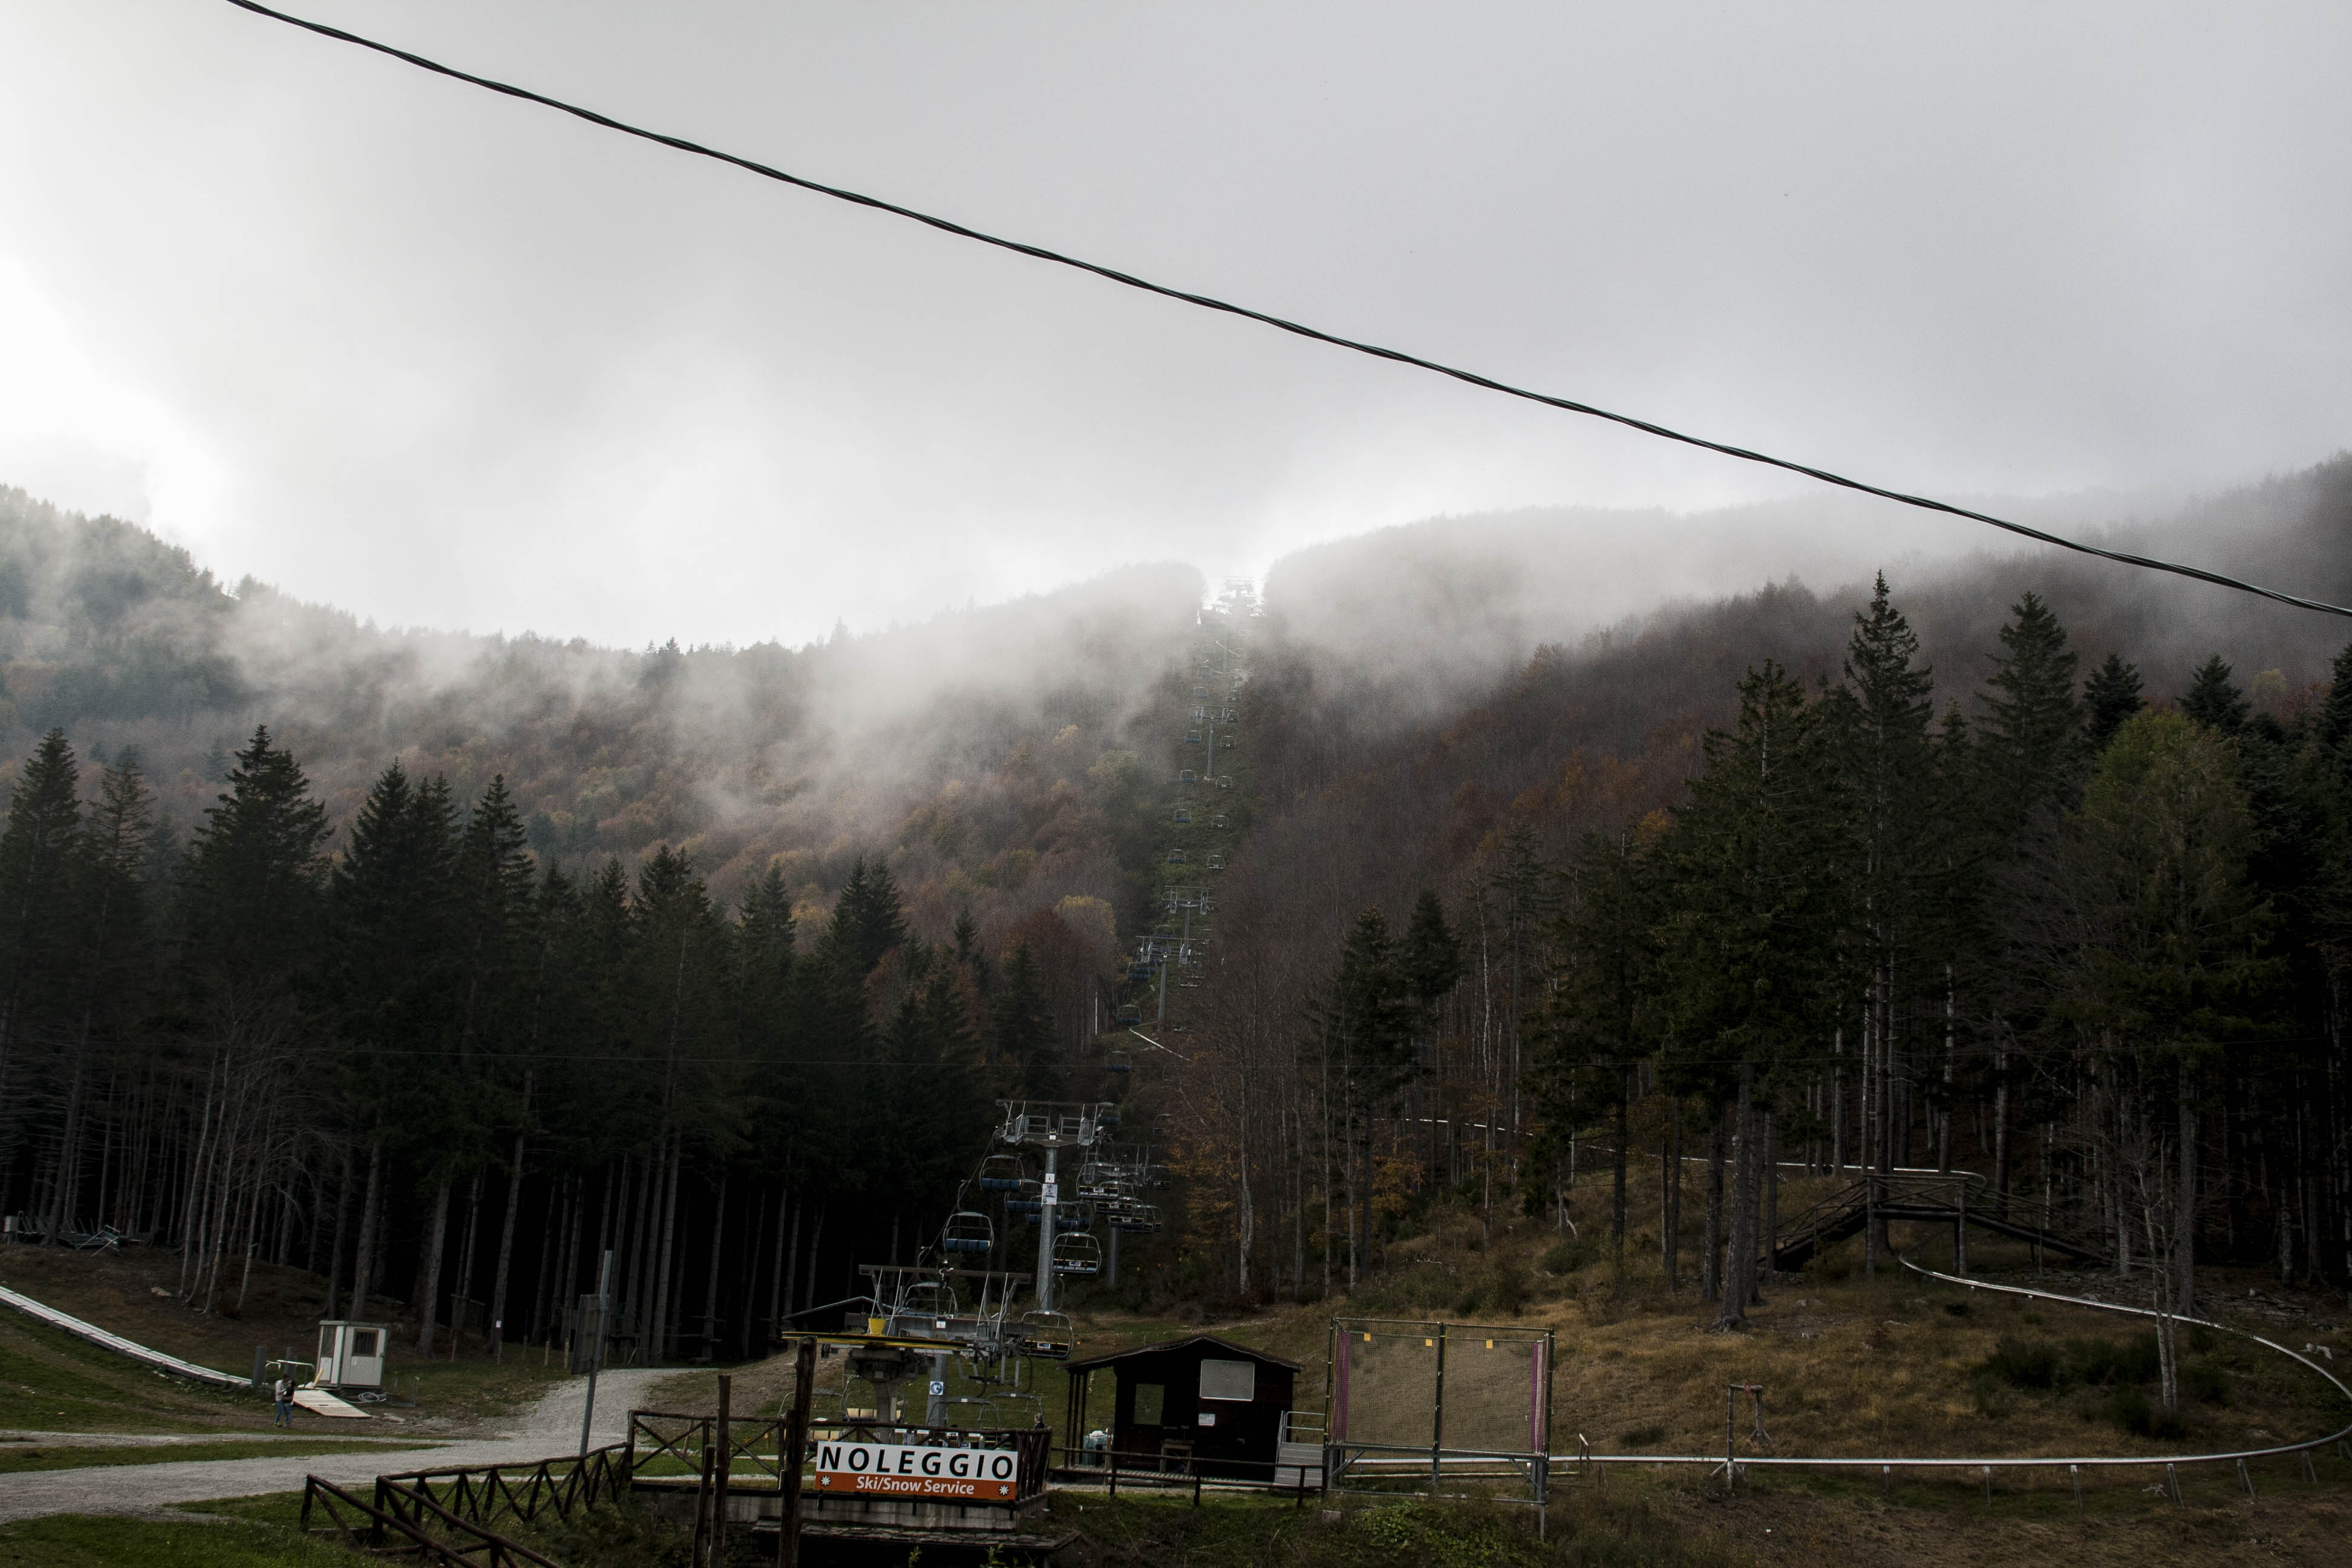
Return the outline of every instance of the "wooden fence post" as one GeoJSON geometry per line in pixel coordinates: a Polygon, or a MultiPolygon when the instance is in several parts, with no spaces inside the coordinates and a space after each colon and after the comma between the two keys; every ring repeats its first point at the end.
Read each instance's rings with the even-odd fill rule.
{"type": "Polygon", "coordinates": [[[780,1458],[780,1507],[778,1560],[779,1568],[798,1568],[802,1475],[811,1415],[816,1360],[816,1342],[813,1337],[801,1340],[795,1358],[795,1386],[792,1414],[784,1434],[784,1452],[780,1458]]]}
{"type": "Polygon", "coordinates": [[[731,1403],[731,1376],[721,1373],[718,1378],[717,1454],[711,1545],[709,1561],[715,1567],[723,1563],[731,1460],[730,1408],[731,1403]]]}

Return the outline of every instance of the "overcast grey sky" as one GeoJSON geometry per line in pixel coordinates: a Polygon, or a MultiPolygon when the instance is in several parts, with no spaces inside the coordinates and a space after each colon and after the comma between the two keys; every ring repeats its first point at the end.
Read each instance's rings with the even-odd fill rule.
{"type": "MultiPolygon", "coordinates": [[[[1159,301],[608,133],[203,0],[0,0],[0,482],[147,521],[233,577],[246,571],[384,621],[643,641],[802,639],[1023,592],[1146,557],[1254,574],[1286,549],[1439,511],[1549,503],[1696,507],[1794,491],[1763,472],[1159,301]]],[[[288,8],[824,180],[1524,383],[1914,489],[1975,494],[2217,484],[2313,462],[2343,447],[2352,400],[2352,6],[1623,5],[634,4],[283,0],[288,8]]],[[[1977,536],[1897,515],[1888,552],[1977,536]]]]}

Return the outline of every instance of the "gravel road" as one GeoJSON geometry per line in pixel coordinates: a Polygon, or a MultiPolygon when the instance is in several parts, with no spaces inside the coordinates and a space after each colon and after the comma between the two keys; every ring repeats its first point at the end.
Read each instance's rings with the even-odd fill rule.
{"type": "MultiPolygon", "coordinates": [[[[0,1475],[0,1521],[59,1513],[148,1514],[184,1501],[299,1490],[312,1473],[364,1494],[379,1473],[418,1468],[530,1461],[576,1451],[587,1380],[581,1377],[555,1387],[527,1413],[499,1422],[506,1430],[475,1436],[431,1438],[435,1446],[390,1455],[360,1452],[299,1457],[149,1464],[0,1475]]],[[[627,1413],[653,1384],[674,1373],[670,1369],[621,1369],[600,1374],[593,1445],[618,1442],[625,1438],[627,1413]]],[[[398,1433],[351,1432],[348,1427],[376,1425],[354,1422],[301,1434],[308,1437],[398,1436],[398,1433]]],[[[245,1441],[259,1434],[220,1433],[209,1440],[245,1441]]]]}

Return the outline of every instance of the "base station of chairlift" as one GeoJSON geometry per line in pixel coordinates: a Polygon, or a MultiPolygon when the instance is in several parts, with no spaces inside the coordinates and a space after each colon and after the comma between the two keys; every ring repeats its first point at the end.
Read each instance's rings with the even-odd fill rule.
{"type": "MultiPolygon", "coordinates": [[[[837,1331],[812,1334],[824,1358],[843,1357],[846,1373],[872,1387],[877,1407],[819,1415],[810,1423],[811,1461],[802,1479],[800,1516],[804,1537],[848,1542],[1050,1553],[1072,1538],[1037,1533],[1047,1501],[1054,1435],[1050,1427],[929,1424],[943,1409],[987,1407],[1002,1417],[1002,1403],[1036,1397],[1019,1394],[949,1398],[925,1386],[942,1372],[941,1358],[1005,1368],[1017,1358],[1063,1361],[1071,1354],[1076,1335],[1066,1315],[1043,1310],[1014,1313],[1022,1275],[984,1269],[865,1266],[877,1315],[856,1314],[837,1331]],[[921,1468],[888,1474],[824,1468],[825,1456],[864,1446],[868,1452],[915,1449],[945,1480],[926,1479],[921,1468]],[[1014,1455],[1011,1481],[951,1478],[954,1457],[977,1453],[1014,1455]],[[961,1484],[983,1496],[925,1496],[927,1490],[961,1484]],[[955,1292],[957,1285],[979,1286],[980,1297],[971,1310],[955,1292]],[[1009,1496],[983,1495],[1001,1487],[1009,1496]]],[[[730,1530],[773,1533],[781,1515],[781,1492],[764,1478],[743,1478],[740,1458],[725,1506],[730,1530]]],[[[702,1476],[640,1475],[632,1484],[665,1515],[691,1527],[702,1497],[702,1476]]],[[[1017,1168],[1002,1168],[998,1180],[1018,1183],[1017,1168]]]]}

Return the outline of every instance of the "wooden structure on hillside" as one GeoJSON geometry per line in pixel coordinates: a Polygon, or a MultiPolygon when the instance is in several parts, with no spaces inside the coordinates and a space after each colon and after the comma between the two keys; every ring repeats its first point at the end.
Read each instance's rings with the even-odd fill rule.
{"type": "Polygon", "coordinates": [[[1068,1429],[1076,1442],[1083,1433],[1091,1374],[1107,1370],[1117,1382],[1108,1445],[1112,1464],[1122,1469],[1156,1469],[1273,1483],[1300,1364],[1206,1333],[1184,1339],[1068,1362],[1068,1429]]]}

